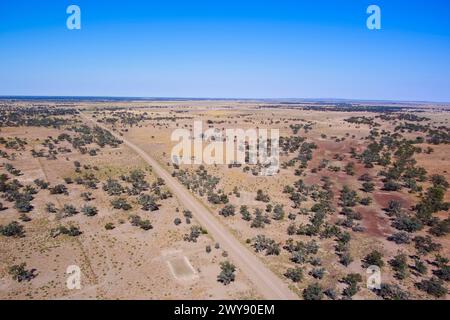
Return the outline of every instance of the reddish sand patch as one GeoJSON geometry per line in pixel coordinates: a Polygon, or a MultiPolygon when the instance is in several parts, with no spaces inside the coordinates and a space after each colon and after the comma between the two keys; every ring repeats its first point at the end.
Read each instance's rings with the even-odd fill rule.
{"type": "Polygon", "coordinates": [[[362,223],[366,230],[365,232],[370,235],[376,237],[385,237],[391,233],[390,222],[388,218],[382,215],[378,212],[371,208],[366,207],[358,209],[362,216],[362,223]]]}
{"type": "Polygon", "coordinates": [[[411,207],[412,203],[411,199],[407,199],[409,198],[397,192],[375,192],[377,193],[373,193],[374,200],[375,200],[377,204],[383,208],[387,208],[389,201],[394,200],[399,201],[405,209],[409,209],[411,207]]]}

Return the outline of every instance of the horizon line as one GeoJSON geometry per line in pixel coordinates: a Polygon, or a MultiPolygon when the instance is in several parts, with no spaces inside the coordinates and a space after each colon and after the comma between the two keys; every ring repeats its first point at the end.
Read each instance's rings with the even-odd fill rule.
{"type": "Polygon", "coordinates": [[[406,100],[378,99],[356,98],[295,98],[291,97],[277,98],[255,98],[257,97],[248,98],[232,97],[234,98],[216,97],[196,97],[156,96],[152,97],[138,96],[89,95],[0,95],[0,100],[32,100],[36,99],[41,100],[50,99],[48,100],[69,99],[77,100],[75,99],[108,99],[115,100],[113,99],[130,100],[146,100],[150,101],[161,100],[165,101],[176,100],[213,100],[236,101],[278,101],[282,102],[287,101],[311,102],[322,102],[324,103],[329,102],[333,103],[334,102],[363,102],[367,103],[372,102],[394,103],[433,104],[441,104],[450,105],[450,101],[417,100],[406,100]]]}

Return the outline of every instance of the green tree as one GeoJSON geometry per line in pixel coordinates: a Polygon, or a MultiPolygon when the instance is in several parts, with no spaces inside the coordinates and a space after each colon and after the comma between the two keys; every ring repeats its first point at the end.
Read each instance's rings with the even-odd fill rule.
{"type": "Polygon", "coordinates": [[[407,255],[403,253],[399,253],[391,260],[389,262],[392,268],[395,272],[396,277],[401,280],[405,279],[407,275],[408,267],[407,259],[407,255]]]}
{"type": "Polygon", "coordinates": [[[445,296],[447,293],[447,289],[444,285],[444,282],[440,279],[436,277],[432,277],[431,279],[427,280],[422,280],[421,282],[417,283],[416,282],[416,287],[421,290],[437,298],[441,298],[445,296]]]}
{"type": "Polygon", "coordinates": [[[284,275],[289,279],[294,282],[298,282],[302,281],[303,277],[303,269],[299,267],[295,267],[295,268],[288,268],[284,275]]]}
{"type": "Polygon", "coordinates": [[[227,261],[220,263],[221,271],[217,278],[217,280],[225,285],[229,284],[235,280],[235,272],[236,268],[233,264],[228,261],[227,261]]]}
{"type": "Polygon", "coordinates": [[[311,284],[303,290],[303,298],[306,300],[322,300],[323,298],[323,290],[321,286],[317,283],[313,283],[315,284],[311,284]]]}
{"type": "Polygon", "coordinates": [[[368,254],[363,260],[365,268],[370,266],[373,265],[377,266],[381,268],[384,266],[383,255],[379,251],[375,250],[374,250],[368,254]]]}

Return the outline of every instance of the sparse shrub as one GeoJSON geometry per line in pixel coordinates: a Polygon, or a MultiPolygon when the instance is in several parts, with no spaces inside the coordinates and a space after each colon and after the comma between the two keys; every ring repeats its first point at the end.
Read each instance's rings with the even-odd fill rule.
{"type": "Polygon", "coordinates": [[[81,211],[84,215],[92,217],[93,216],[97,215],[98,211],[98,209],[96,207],[87,205],[84,205],[81,209],[81,211]]]}
{"type": "Polygon", "coordinates": [[[338,298],[338,294],[334,288],[330,288],[326,290],[325,289],[324,294],[331,300],[336,300],[338,298]]]}
{"type": "Polygon", "coordinates": [[[405,279],[407,275],[408,268],[407,257],[404,253],[400,253],[397,255],[391,260],[389,262],[392,268],[395,272],[396,277],[401,280],[405,279]]]}
{"type": "Polygon", "coordinates": [[[405,214],[400,214],[400,215],[396,217],[392,225],[397,229],[399,230],[406,231],[412,233],[420,230],[424,227],[420,220],[415,217],[411,217],[405,214]]]}
{"type": "Polygon", "coordinates": [[[430,236],[424,236],[426,237],[421,236],[417,236],[413,238],[413,242],[415,243],[415,248],[417,249],[418,253],[422,255],[426,255],[432,252],[435,252],[441,250],[442,246],[441,244],[434,242],[430,236]]]}
{"type": "Polygon", "coordinates": [[[285,277],[296,283],[302,281],[303,279],[303,269],[299,267],[294,267],[296,268],[291,268],[287,269],[287,270],[284,275],[285,275],[285,277]]]}
{"type": "Polygon", "coordinates": [[[50,213],[56,213],[57,211],[57,209],[53,202],[48,202],[45,207],[47,212],[50,213]]]}
{"type": "Polygon", "coordinates": [[[190,242],[197,242],[198,237],[203,233],[205,233],[200,226],[192,226],[190,229],[190,233],[184,235],[184,240],[190,242]]]}
{"type": "Polygon", "coordinates": [[[375,187],[375,184],[371,182],[364,182],[362,185],[362,190],[367,193],[371,193],[370,192],[374,191],[375,187]]]}
{"type": "Polygon", "coordinates": [[[36,275],[34,273],[35,270],[27,270],[26,267],[26,263],[22,263],[18,265],[14,265],[10,267],[8,272],[12,277],[15,280],[19,282],[32,280],[36,275]]]}
{"type": "Polygon", "coordinates": [[[449,282],[450,280],[450,267],[449,265],[445,265],[443,266],[442,266],[438,269],[434,271],[434,274],[439,278],[442,280],[449,282]]]}
{"type": "Polygon", "coordinates": [[[352,207],[356,205],[358,200],[358,198],[357,193],[353,190],[352,190],[347,186],[345,185],[342,190],[341,192],[340,199],[343,207],[352,207]]]}
{"type": "Polygon", "coordinates": [[[69,228],[63,226],[59,227],[59,232],[62,234],[68,235],[72,237],[75,237],[81,235],[82,233],[78,227],[71,225],[73,226],[69,226],[69,228]]]}
{"type": "Polygon", "coordinates": [[[53,187],[49,188],[50,192],[50,194],[61,194],[68,195],[68,191],[66,186],[63,184],[58,184],[53,187]]]}
{"type": "Polygon", "coordinates": [[[17,199],[16,200],[14,206],[19,212],[24,213],[30,212],[33,208],[33,207],[30,202],[29,197],[25,196],[26,195],[22,195],[17,199]]]}
{"type": "Polygon", "coordinates": [[[146,230],[146,231],[152,229],[153,229],[153,227],[150,221],[148,220],[141,220],[140,225],[139,225],[141,229],[146,230]]]}
{"type": "Polygon", "coordinates": [[[242,219],[246,221],[250,221],[251,219],[251,215],[249,211],[247,206],[243,205],[240,208],[240,213],[242,217],[242,219]]]}
{"type": "Polygon", "coordinates": [[[375,250],[374,250],[368,254],[363,261],[366,268],[372,265],[378,266],[378,267],[382,268],[384,265],[383,256],[379,251],[375,250]]]}
{"type": "Polygon", "coordinates": [[[2,236],[13,237],[23,237],[24,235],[24,233],[23,226],[18,223],[19,222],[14,221],[5,226],[0,225],[0,234],[4,235],[2,236]]]}
{"type": "Polygon", "coordinates": [[[136,215],[132,215],[128,218],[130,219],[130,223],[134,226],[139,227],[142,229],[147,231],[148,230],[152,229],[153,227],[150,221],[148,220],[142,220],[140,216],[136,215]]]}
{"type": "Polygon", "coordinates": [[[273,211],[273,219],[276,220],[282,220],[284,217],[285,213],[282,205],[276,204],[273,211]]]}
{"type": "Polygon", "coordinates": [[[280,249],[279,244],[278,244],[273,240],[263,235],[257,235],[253,240],[253,248],[254,246],[256,252],[258,252],[265,251],[266,255],[279,255],[280,253],[280,249]]]}
{"type": "Polygon", "coordinates": [[[41,179],[35,179],[34,182],[39,188],[43,189],[47,189],[49,187],[49,183],[41,179]]]}
{"type": "Polygon", "coordinates": [[[111,230],[115,229],[115,227],[113,223],[110,222],[105,224],[105,229],[107,230],[111,230]]]}
{"type": "Polygon", "coordinates": [[[397,232],[388,237],[388,240],[391,241],[395,242],[397,244],[409,244],[411,241],[410,236],[405,232],[397,232]]]}
{"type": "Polygon", "coordinates": [[[401,185],[398,183],[392,180],[387,180],[385,183],[384,181],[383,190],[388,191],[397,191],[401,189],[401,185]]]}
{"type": "Polygon", "coordinates": [[[450,218],[447,218],[447,219],[437,222],[430,228],[429,232],[433,235],[438,237],[442,237],[448,235],[450,232],[450,218]]]}
{"type": "Polygon", "coordinates": [[[419,259],[415,259],[414,262],[414,268],[419,274],[423,275],[427,273],[427,268],[425,264],[419,259]]]}
{"type": "Polygon", "coordinates": [[[422,280],[421,282],[417,283],[416,282],[416,287],[421,290],[437,298],[441,298],[445,296],[447,293],[447,289],[444,285],[444,282],[440,279],[436,277],[432,277],[431,279],[427,280],[422,280]]]}
{"type": "Polygon", "coordinates": [[[260,189],[256,191],[258,192],[257,193],[256,200],[259,201],[268,203],[270,201],[270,197],[266,194],[260,189]]]}
{"type": "Polygon", "coordinates": [[[112,205],[114,209],[120,209],[126,211],[130,210],[131,209],[131,205],[127,202],[125,198],[117,198],[111,201],[111,205],[112,205]]]}
{"type": "Polygon", "coordinates": [[[255,212],[255,216],[251,224],[251,228],[264,228],[266,221],[265,217],[263,215],[261,210],[260,209],[256,209],[255,212]]]}
{"type": "Polygon", "coordinates": [[[401,289],[397,284],[390,284],[382,283],[381,286],[380,290],[378,291],[378,295],[382,297],[385,300],[408,300],[409,298],[409,294],[401,289]]]}
{"type": "Polygon", "coordinates": [[[217,280],[225,285],[229,284],[235,280],[235,275],[234,273],[236,269],[234,265],[228,261],[227,261],[220,263],[221,271],[219,275],[218,274],[217,280]]]}
{"type": "Polygon", "coordinates": [[[351,273],[346,276],[342,279],[342,282],[346,283],[348,285],[343,291],[343,295],[346,297],[350,298],[354,296],[359,290],[360,289],[358,285],[359,282],[362,282],[362,278],[360,274],[355,273],[351,273]]]}
{"type": "Polygon", "coordinates": [[[143,194],[139,196],[138,201],[138,202],[141,206],[142,210],[149,211],[154,211],[159,210],[159,207],[154,197],[148,194],[143,194]]]}
{"type": "Polygon", "coordinates": [[[353,262],[353,258],[351,256],[349,251],[347,250],[341,254],[339,258],[339,262],[343,265],[347,267],[349,265],[353,262]]]}
{"type": "Polygon", "coordinates": [[[372,199],[369,197],[363,197],[365,198],[361,198],[360,203],[362,205],[367,206],[371,204],[372,203],[372,199]]]}
{"type": "Polygon", "coordinates": [[[327,271],[323,268],[315,268],[311,271],[311,275],[315,278],[318,279],[322,279],[325,274],[325,271],[327,271]]]}
{"type": "Polygon", "coordinates": [[[32,220],[29,216],[24,213],[22,213],[19,218],[22,222],[28,222],[32,220]]]}
{"type": "Polygon", "coordinates": [[[61,213],[63,217],[69,217],[77,214],[78,212],[77,210],[73,205],[69,204],[64,204],[63,208],[61,209],[61,213]]]}
{"type": "Polygon", "coordinates": [[[219,215],[221,215],[225,217],[234,216],[235,214],[235,206],[231,205],[227,205],[219,211],[219,215]]]}
{"type": "Polygon", "coordinates": [[[84,201],[89,201],[93,200],[92,193],[90,192],[83,192],[81,193],[81,197],[82,197],[84,201]]]}
{"type": "Polygon", "coordinates": [[[306,300],[322,300],[323,298],[323,290],[321,286],[317,283],[312,284],[308,285],[308,287],[303,290],[303,298],[306,300]]]}

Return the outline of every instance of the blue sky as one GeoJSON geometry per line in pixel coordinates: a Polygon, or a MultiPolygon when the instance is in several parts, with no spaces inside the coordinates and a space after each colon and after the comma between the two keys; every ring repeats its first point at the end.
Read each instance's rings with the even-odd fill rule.
{"type": "Polygon", "coordinates": [[[1,0],[0,5],[0,95],[60,95],[168,97],[279,98],[329,98],[450,101],[450,3],[446,1],[354,0],[260,1],[246,0],[173,1],[37,0],[1,0]],[[374,31],[366,29],[366,9],[371,4],[380,5],[382,15],[382,30],[374,31]],[[66,8],[71,4],[80,5],[82,30],[68,30],[66,26],[66,8]]]}

